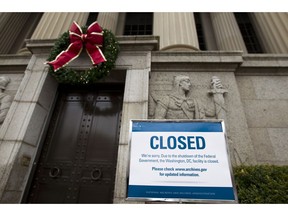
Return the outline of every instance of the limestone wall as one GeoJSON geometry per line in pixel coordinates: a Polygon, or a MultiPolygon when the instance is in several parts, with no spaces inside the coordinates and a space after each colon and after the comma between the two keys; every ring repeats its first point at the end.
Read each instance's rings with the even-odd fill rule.
{"type": "Polygon", "coordinates": [[[281,165],[288,163],[288,159],[287,155],[288,149],[288,93],[288,76],[238,76],[236,79],[244,109],[250,134],[255,152],[256,158],[258,163],[269,163],[281,165]]]}

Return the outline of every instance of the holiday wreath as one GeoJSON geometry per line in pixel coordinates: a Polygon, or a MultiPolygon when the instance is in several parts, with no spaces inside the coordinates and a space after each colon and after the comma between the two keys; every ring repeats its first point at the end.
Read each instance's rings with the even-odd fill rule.
{"type": "Polygon", "coordinates": [[[59,83],[72,84],[92,84],[108,75],[109,73],[114,67],[119,51],[119,45],[113,33],[106,29],[102,29],[97,22],[92,23],[89,27],[79,27],[77,23],[73,22],[70,30],[62,34],[55,43],[51,51],[46,64],[50,64],[49,73],[54,76],[59,83]],[[65,66],[80,55],[83,49],[85,49],[92,62],[92,67],[84,71],[77,71],[65,66]]]}

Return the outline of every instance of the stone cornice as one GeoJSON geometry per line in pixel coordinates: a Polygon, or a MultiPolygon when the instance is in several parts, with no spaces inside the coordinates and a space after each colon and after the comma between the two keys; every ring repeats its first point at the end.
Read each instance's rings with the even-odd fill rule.
{"type": "Polygon", "coordinates": [[[236,72],[236,75],[284,75],[288,76],[288,55],[286,54],[245,54],[247,55],[243,55],[243,62],[236,72]]]}
{"type": "Polygon", "coordinates": [[[25,70],[31,58],[31,55],[0,55],[0,72],[7,73],[23,73],[25,70]]]}
{"type": "MultiPolygon", "coordinates": [[[[147,51],[158,50],[159,48],[159,37],[157,36],[118,36],[116,37],[120,45],[120,51],[147,51]]],[[[41,40],[29,39],[31,40],[26,40],[26,45],[29,50],[34,54],[43,54],[47,53],[48,54],[56,41],[56,39],[49,39],[41,40]]]]}
{"type": "Polygon", "coordinates": [[[120,46],[120,50],[123,51],[129,50],[130,51],[152,51],[159,50],[159,37],[157,36],[140,35],[138,36],[117,36],[116,38],[118,39],[120,46]]]}
{"type": "Polygon", "coordinates": [[[243,60],[241,51],[233,51],[229,52],[225,51],[202,51],[180,52],[166,52],[157,51],[152,53],[152,71],[162,71],[169,72],[186,71],[213,72],[211,71],[233,72],[242,64],[243,60]]]}

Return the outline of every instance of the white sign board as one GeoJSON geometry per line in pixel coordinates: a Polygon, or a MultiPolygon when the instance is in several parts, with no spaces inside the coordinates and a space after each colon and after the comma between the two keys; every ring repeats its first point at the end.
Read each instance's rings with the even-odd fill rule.
{"type": "Polygon", "coordinates": [[[237,202],[237,197],[233,183],[232,173],[227,151],[225,134],[223,121],[173,121],[145,120],[132,120],[130,127],[130,156],[129,181],[127,195],[127,199],[135,199],[177,201],[193,200],[198,201],[220,201],[237,202]]]}

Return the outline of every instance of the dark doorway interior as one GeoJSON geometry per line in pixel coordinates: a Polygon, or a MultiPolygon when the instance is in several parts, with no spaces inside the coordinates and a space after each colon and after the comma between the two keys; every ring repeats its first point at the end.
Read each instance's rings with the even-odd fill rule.
{"type": "Polygon", "coordinates": [[[108,85],[99,85],[82,88],[70,86],[59,86],[59,94],[51,120],[49,127],[34,174],[26,200],[27,203],[113,203],[113,197],[116,167],[117,159],[118,141],[124,86],[120,84],[108,85]]]}

